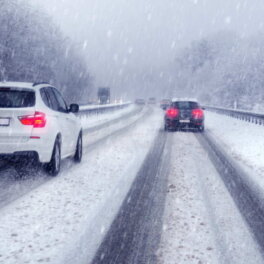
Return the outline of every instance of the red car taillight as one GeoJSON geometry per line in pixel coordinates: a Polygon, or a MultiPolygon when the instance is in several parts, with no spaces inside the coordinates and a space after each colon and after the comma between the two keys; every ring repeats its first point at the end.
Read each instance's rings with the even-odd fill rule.
{"type": "Polygon", "coordinates": [[[166,111],[166,116],[168,116],[170,118],[174,118],[178,116],[179,114],[179,110],[174,108],[171,108],[166,111]]]}
{"type": "Polygon", "coordinates": [[[202,109],[193,109],[192,112],[192,118],[197,119],[203,119],[204,114],[202,109]]]}
{"type": "Polygon", "coordinates": [[[22,116],[18,117],[20,121],[23,125],[27,125],[32,126],[35,128],[40,128],[45,127],[46,123],[46,115],[44,113],[40,112],[35,112],[35,114],[33,115],[22,116]]]}

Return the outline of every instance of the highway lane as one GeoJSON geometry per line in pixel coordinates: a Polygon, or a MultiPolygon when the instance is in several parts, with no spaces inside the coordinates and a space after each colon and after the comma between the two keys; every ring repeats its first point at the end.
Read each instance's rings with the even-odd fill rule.
{"type": "Polygon", "coordinates": [[[159,243],[162,226],[162,218],[165,201],[167,185],[167,176],[170,165],[169,160],[171,145],[170,135],[161,130],[156,138],[155,142],[137,176],[118,214],[92,262],[94,264],[108,264],[113,263],[117,264],[132,263],[156,263],[156,252],[159,243]]]}
{"type": "Polygon", "coordinates": [[[155,109],[153,114],[146,112],[146,116],[139,121],[133,120],[130,127],[120,134],[116,133],[94,149],[87,151],[82,163],[75,165],[68,167],[68,161],[64,164],[62,174],[33,190],[4,208],[1,208],[1,227],[3,231],[1,237],[1,251],[0,258],[10,264],[16,259],[22,260],[30,258],[32,263],[36,263],[39,258],[50,258],[50,263],[86,263],[82,260],[91,260],[112,222],[128,192],[140,168],[143,163],[160,128],[162,119],[159,109],[155,109]],[[18,231],[20,239],[18,243],[13,243],[11,248],[7,242],[14,229],[18,231]],[[31,232],[32,229],[37,231],[40,236],[35,237],[35,232],[31,232]],[[35,244],[33,253],[31,249],[31,243],[35,244]],[[45,246],[50,245],[52,250],[45,246]],[[26,250],[20,251],[21,247],[26,250]],[[11,224],[8,219],[12,219],[11,224]]]}
{"type": "Polygon", "coordinates": [[[213,163],[226,187],[244,218],[248,225],[257,242],[261,249],[262,254],[264,257],[264,238],[263,234],[264,230],[264,195],[263,191],[255,183],[251,181],[250,172],[244,170],[241,163],[240,164],[231,157],[225,149],[221,146],[219,141],[212,136],[209,132],[202,135],[197,135],[198,140],[206,150],[210,158],[213,163]]]}
{"type": "MultiPolygon", "coordinates": [[[[162,219],[168,187],[168,176],[170,168],[170,157],[171,149],[179,149],[179,144],[185,143],[184,150],[187,154],[193,143],[192,139],[195,135],[201,145],[195,147],[195,151],[199,148],[204,148],[211,160],[207,159],[208,166],[215,166],[219,174],[219,178],[223,179],[232,196],[260,246],[263,250],[263,240],[262,233],[264,224],[263,201],[243,180],[240,176],[244,173],[239,166],[234,165],[231,158],[207,134],[194,133],[189,131],[179,132],[172,132],[166,133],[161,130],[158,135],[153,146],[134,183],[132,188],[128,194],[118,215],[113,223],[111,228],[107,234],[94,259],[92,264],[101,263],[157,263],[157,257],[156,253],[158,248],[163,226],[163,219],[162,219]],[[172,144],[172,138],[178,138],[177,144],[172,144]]],[[[2,167],[0,183],[0,208],[42,184],[50,180],[48,176],[40,170],[37,174],[33,172],[27,177],[19,181],[15,179],[15,169],[2,162],[2,167]]],[[[103,136],[92,142],[87,143],[85,150],[86,155],[95,148],[120,135],[124,135],[128,130],[139,122],[143,122],[151,113],[151,108],[144,113],[122,127],[116,126],[115,131],[103,136]]],[[[70,160],[64,160],[62,166],[62,173],[75,164],[70,160]]],[[[195,153],[192,157],[198,162],[199,158],[195,153]]],[[[226,246],[222,246],[222,251],[227,251],[226,246]]],[[[216,223],[219,219],[213,219],[216,223]]],[[[220,243],[218,238],[216,243],[220,243]]],[[[206,163],[202,166],[207,167],[206,163]]]]}
{"type": "MultiPolygon", "coordinates": [[[[39,166],[34,166],[31,168],[29,163],[29,166],[24,166],[24,163],[29,161],[13,162],[1,161],[0,166],[0,208],[5,206],[9,203],[28,193],[36,188],[52,179],[52,177],[48,176],[44,170],[39,166]],[[20,174],[21,172],[27,175],[20,178],[20,174]]],[[[93,131],[88,130],[84,131],[83,137],[84,149],[84,155],[88,155],[90,151],[103,144],[112,137],[116,137],[124,133],[139,122],[143,121],[149,115],[153,112],[151,108],[140,108],[133,111],[133,114],[127,114],[123,117],[120,117],[116,120],[112,120],[103,125],[102,123],[97,129],[97,131],[91,130],[93,131]]],[[[61,174],[76,164],[70,159],[66,159],[62,161],[61,168],[61,174]]]]}
{"type": "MultiPolygon", "coordinates": [[[[193,183],[191,193],[198,192],[199,207],[195,212],[204,212],[203,221],[206,225],[201,238],[203,243],[192,249],[194,253],[192,261],[202,259],[210,263],[250,263],[262,263],[261,242],[259,238],[253,238],[244,219],[250,218],[256,232],[262,238],[262,230],[264,218],[253,215],[258,213],[260,207],[247,198],[247,190],[241,187],[240,181],[236,179],[237,175],[236,168],[230,168],[228,164],[229,157],[225,156],[216,162],[214,156],[220,156],[212,152],[212,146],[209,146],[206,134],[194,133],[190,131],[171,132],[165,133],[161,130],[152,150],[147,158],[117,216],[91,264],[104,264],[113,263],[118,264],[157,263],[161,264],[174,263],[185,263],[184,258],[180,259],[179,248],[171,250],[178,253],[171,254],[177,259],[161,256],[168,251],[167,247],[176,242],[169,240],[161,254],[160,249],[160,237],[163,233],[163,244],[168,238],[163,228],[168,224],[163,217],[163,213],[166,202],[171,194],[168,190],[170,185],[168,181],[168,177],[173,169],[175,173],[170,176],[173,180],[183,174],[184,180],[190,179],[193,183]],[[222,181],[223,174],[228,183],[226,188],[222,181]],[[243,208],[242,215],[236,206],[236,202],[239,207],[243,208]],[[175,153],[173,158],[171,152],[175,153]],[[173,163],[175,168],[171,169],[173,163]],[[228,185],[232,186],[231,190],[228,185]]],[[[192,241],[199,241],[200,233],[182,233],[182,229],[189,225],[189,230],[196,230],[197,220],[203,216],[199,216],[187,223],[175,222],[171,225],[171,229],[179,230],[174,240],[183,241],[187,238],[193,238],[188,247],[192,248],[192,241]]],[[[183,213],[186,222],[192,211],[190,207],[194,206],[197,196],[192,196],[185,207],[183,202],[183,213]]],[[[174,204],[171,199],[171,210],[178,210],[178,208],[173,208],[174,204]]],[[[188,186],[183,186],[184,193],[188,191],[188,186]]],[[[169,219],[174,211],[168,211],[169,219]]],[[[180,199],[175,193],[175,200],[180,199]]],[[[189,251],[185,257],[190,257],[189,251]]],[[[181,219],[177,215],[175,219],[181,219]]],[[[182,181],[177,184],[182,185],[182,181]]],[[[178,186],[174,189],[177,191],[178,186]]]]}

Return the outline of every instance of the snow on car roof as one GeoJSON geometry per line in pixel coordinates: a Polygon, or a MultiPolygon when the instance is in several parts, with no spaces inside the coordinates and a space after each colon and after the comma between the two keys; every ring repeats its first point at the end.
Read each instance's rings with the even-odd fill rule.
{"type": "Polygon", "coordinates": [[[7,81],[9,82],[2,81],[1,83],[0,81],[0,87],[9,87],[24,88],[28,88],[32,89],[33,87],[33,89],[39,87],[37,88],[41,88],[44,87],[48,85],[49,86],[53,86],[45,82],[34,83],[32,82],[11,82],[7,81]]]}
{"type": "Polygon", "coordinates": [[[197,102],[199,101],[195,98],[174,98],[173,97],[172,102],[182,101],[186,101],[197,102]]]}
{"type": "Polygon", "coordinates": [[[33,83],[25,82],[0,82],[0,87],[12,87],[27,88],[31,88],[33,87],[33,83]]]}

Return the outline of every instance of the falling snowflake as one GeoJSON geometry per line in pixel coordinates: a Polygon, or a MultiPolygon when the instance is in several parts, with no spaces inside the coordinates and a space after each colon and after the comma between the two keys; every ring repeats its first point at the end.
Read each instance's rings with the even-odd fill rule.
{"type": "Polygon", "coordinates": [[[230,24],[231,22],[231,16],[230,18],[229,16],[225,18],[225,22],[226,24],[230,24]]]}
{"type": "Polygon", "coordinates": [[[110,38],[111,38],[113,33],[111,32],[113,31],[109,30],[107,32],[107,37],[110,38]]]}
{"type": "Polygon", "coordinates": [[[133,50],[133,47],[129,47],[128,49],[128,53],[131,54],[132,54],[133,50]]]}
{"type": "Polygon", "coordinates": [[[86,39],[83,43],[83,50],[85,50],[87,46],[87,41],[86,39]]]}

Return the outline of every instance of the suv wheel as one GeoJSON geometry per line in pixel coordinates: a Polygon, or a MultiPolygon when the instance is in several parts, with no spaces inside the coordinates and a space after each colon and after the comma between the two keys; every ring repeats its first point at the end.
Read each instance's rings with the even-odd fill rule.
{"type": "Polygon", "coordinates": [[[46,169],[48,173],[52,176],[57,176],[60,171],[61,159],[61,155],[60,144],[58,140],[56,140],[54,146],[52,155],[51,160],[50,162],[46,164],[46,169]]]}
{"type": "Polygon", "coordinates": [[[81,162],[82,158],[82,133],[80,132],[78,137],[76,147],[76,151],[74,157],[74,161],[79,162],[81,162]]]}

